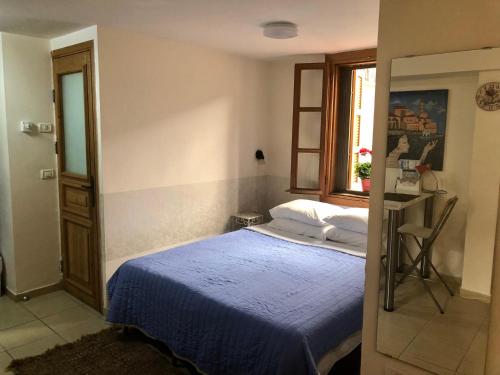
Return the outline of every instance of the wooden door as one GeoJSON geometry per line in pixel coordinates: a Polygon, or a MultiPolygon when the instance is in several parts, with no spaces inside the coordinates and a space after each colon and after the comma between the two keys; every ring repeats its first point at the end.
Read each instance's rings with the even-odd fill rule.
{"type": "Polygon", "coordinates": [[[57,136],[56,150],[58,154],[58,172],[62,263],[63,283],[64,289],[77,298],[100,311],[102,307],[98,219],[98,199],[97,184],[95,112],[93,63],[93,42],[87,42],[53,51],[52,54],[57,136]]]}

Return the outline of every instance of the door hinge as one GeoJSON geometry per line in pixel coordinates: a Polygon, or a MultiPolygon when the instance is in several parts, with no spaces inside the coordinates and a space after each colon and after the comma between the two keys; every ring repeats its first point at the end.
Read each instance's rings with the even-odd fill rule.
{"type": "Polygon", "coordinates": [[[57,140],[54,144],[55,149],[55,153],[58,154],[59,154],[58,145],[58,144],[57,140]]]}
{"type": "Polygon", "coordinates": [[[52,89],[52,100],[54,104],[56,100],[55,95],[55,89],[52,89]]]}
{"type": "Polygon", "coordinates": [[[64,269],[63,267],[64,265],[62,257],[60,260],[60,272],[63,273],[64,273],[64,269]]]}

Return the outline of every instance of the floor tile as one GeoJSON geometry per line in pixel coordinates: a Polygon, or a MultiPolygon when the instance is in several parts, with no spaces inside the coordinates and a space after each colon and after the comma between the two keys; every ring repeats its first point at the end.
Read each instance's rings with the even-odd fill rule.
{"type": "Polygon", "coordinates": [[[478,319],[483,318],[487,318],[489,314],[490,308],[490,304],[476,300],[463,298],[459,296],[454,297],[449,299],[445,307],[445,312],[453,314],[468,314],[476,316],[478,319]]]}
{"type": "Polygon", "coordinates": [[[437,313],[433,307],[412,305],[405,305],[392,312],[388,312],[380,308],[379,311],[379,317],[377,331],[378,340],[377,341],[377,349],[382,352],[397,358],[399,357],[410,343],[423,328],[427,324],[435,317],[437,313]]]}
{"type": "Polygon", "coordinates": [[[420,334],[432,339],[445,345],[459,348],[464,351],[467,351],[480,328],[481,324],[474,316],[464,314],[460,315],[446,313],[444,314],[440,314],[433,318],[432,321],[423,328],[420,334]]]}
{"type": "Polygon", "coordinates": [[[49,336],[53,334],[53,333],[46,325],[39,321],[36,320],[31,322],[20,325],[0,331],[0,345],[1,345],[8,350],[16,347],[30,343],[34,341],[42,339],[49,336]]]}
{"type": "Polygon", "coordinates": [[[34,356],[41,354],[57,345],[62,345],[66,343],[66,341],[54,333],[53,334],[40,340],[35,341],[28,344],[17,347],[8,351],[9,354],[15,359],[27,357],[34,356]]]}
{"type": "Polygon", "coordinates": [[[391,312],[380,309],[379,315],[379,319],[387,325],[393,326],[396,328],[401,328],[415,331],[415,333],[419,331],[431,320],[439,314],[431,307],[412,305],[405,305],[391,312]]]}
{"type": "Polygon", "coordinates": [[[0,297],[0,330],[2,330],[35,320],[36,318],[34,315],[20,305],[21,304],[16,303],[9,298],[5,296],[0,297]]]}
{"type": "Polygon", "coordinates": [[[466,349],[451,345],[447,343],[437,340],[435,336],[419,333],[399,358],[402,360],[413,363],[419,361],[452,371],[455,371],[459,366],[466,353],[466,349]]]}
{"type": "Polygon", "coordinates": [[[11,372],[7,372],[5,369],[10,363],[12,359],[8,353],[4,352],[5,353],[0,353],[0,375],[3,375],[12,374],[11,372]]]}
{"type": "Polygon", "coordinates": [[[63,291],[59,291],[36,297],[27,302],[23,302],[23,306],[33,313],[37,317],[41,318],[58,313],[69,308],[78,306],[78,303],[70,295],[63,291]]]}
{"type": "Polygon", "coordinates": [[[75,341],[85,335],[96,333],[102,330],[110,327],[110,325],[102,320],[98,319],[92,319],[82,322],[78,323],[70,327],[60,331],[59,333],[63,338],[69,342],[75,341]]]}
{"type": "Polygon", "coordinates": [[[483,325],[477,334],[474,338],[470,347],[462,362],[459,367],[457,372],[460,374],[469,375],[483,375],[484,371],[486,356],[487,342],[488,336],[487,325],[483,325]]]}
{"type": "Polygon", "coordinates": [[[428,371],[432,371],[432,373],[440,375],[456,375],[455,371],[454,371],[440,367],[431,363],[429,363],[415,357],[406,356],[404,360],[409,363],[414,365],[418,367],[427,369],[428,371]]]}
{"type": "MultiPolygon", "coordinates": [[[[421,282],[415,278],[410,278],[396,288],[395,297],[395,307],[397,308],[406,305],[414,305],[424,307],[430,307],[434,308],[436,312],[439,312],[434,302],[431,297],[426,291],[421,282]]],[[[445,306],[451,297],[443,285],[436,281],[426,281],[427,285],[428,285],[441,306],[445,306]]]]}
{"type": "MultiPolygon", "coordinates": [[[[414,338],[416,334],[405,332],[401,332],[399,335],[392,337],[385,336],[382,334],[378,336],[377,341],[377,351],[381,352],[395,358],[399,358],[400,356],[414,338]]],[[[378,326],[378,328],[380,331],[383,327],[378,326]]]]}
{"type": "Polygon", "coordinates": [[[489,310],[490,306],[480,301],[464,299],[456,291],[456,286],[452,286],[456,296],[450,296],[444,286],[432,279],[428,284],[436,297],[445,310],[445,314],[440,314],[433,301],[423,287],[418,279],[410,277],[396,289],[395,298],[395,311],[389,313],[384,311],[382,307],[383,299],[383,289],[379,301],[380,305],[377,338],[377,350],[395,357],[432,372],[445,375],[452,374],[469,375],[482,374],[484,363],[489,310]]]}
{"type": "Polygon", "coordinates": [[[99,317],[93,312],[82,306],[78,306],[63,311],[57,314],[52,315],[42,319],[47,325],[62,337],[68,341],[74,341],[83,335],[97,332],[110,326],[105,322],[103,317],[99,317]]]}

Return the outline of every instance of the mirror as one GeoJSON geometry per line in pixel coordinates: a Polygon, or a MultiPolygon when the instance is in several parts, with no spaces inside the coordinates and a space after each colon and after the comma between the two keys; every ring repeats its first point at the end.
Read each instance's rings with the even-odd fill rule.
{"type": "Polygon", "coordinates": [[[396,59],[392,61],[389,105],[384,208],[384,231],[382,248],[377,340],[377,351],[437,374],[484,374],[490,306],[492,270],[498,200],[500,147],[498,134],[500,119],[500,53],[499,48],[396,59]]]}

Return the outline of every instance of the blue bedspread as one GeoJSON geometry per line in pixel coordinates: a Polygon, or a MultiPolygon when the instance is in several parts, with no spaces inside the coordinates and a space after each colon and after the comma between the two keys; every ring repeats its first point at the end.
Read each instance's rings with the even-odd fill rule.
{"type": "Polygon", "coordinates": [[[152,337],[165,343],[177,354],[192,361],[204,372],[215,375],[230,374],[316,374],[318,361],[326,353],[362,327],[362,312],[365,259],[328,249],[298,244],[244,229],[125,262],[116,272],[108,283],[110,306],[108,318],[110,322],[136,326],[152,337]]]}

